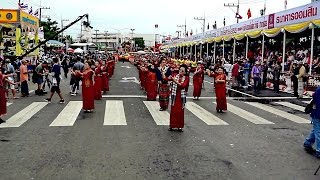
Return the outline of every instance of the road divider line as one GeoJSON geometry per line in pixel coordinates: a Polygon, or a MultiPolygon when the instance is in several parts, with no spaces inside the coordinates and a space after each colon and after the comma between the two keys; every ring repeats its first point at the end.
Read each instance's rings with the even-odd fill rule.
{"type": "Polygon", "coordinates": [[[108,100],[106,101],[105,110],[104,121],[104,125],[127,125],[126,118],[124,110],[123,101],[117,100],[108,100]]]}
{"type": "Polygon", "coordinates": [[[145,106],[146,106],[150,113],[157,125],[169,125],[170,118],[170,114],[166,111],[159,111],[159,109],[160,107],[158,102],[154,101],[144,101],[145,106]]]}
{"type": "Polygon", "coordinates": [[[288,107],[299,111],[304,112],[305,108],[306,107],[301,106],[288,102],[277,102],[275,103],[286,107],[288,107]]]}
{"type": "Polygon", "coordinates": [[[59,114],[56,118],[49,126],[63,127],[64,126],[73,126],[82,108],[82,101],[70,101],[66,106],[59,114]]]}
{"type": "Polygon", "coordinates": [[[5,122],[7,123],[0,124],[0,128],[21,127],[20,126],[30,119],[38,112],[48,104],[45,102],[34,102],[28,106],[14,115],[5,122]]]}
{"type": "Polygon", "coordinates": [[[209,112],[195,103],[193,102],[187,102],[186,104],[186,108],[192,113],[208,125],[227,125],[229,124],[222,120],[218,117],[209,112]]]}
{"type": "Polygon", "coordinates": [[[229,103],[228,104],[228,111],[229,111],[238,116],[254,124],[274,124],[274,123],[267,120],[252,113],[235,106],[229,103]]]}
{"type": "Polygon", "coordinates": [[[276,115],[284,118],[297,123],[302,124],[306,123],[310,123],[310,120],[294,115],[277,109],[263,104],[252,102],[243,102],[245,103],[255,107],[263,110],[276,115]]]}

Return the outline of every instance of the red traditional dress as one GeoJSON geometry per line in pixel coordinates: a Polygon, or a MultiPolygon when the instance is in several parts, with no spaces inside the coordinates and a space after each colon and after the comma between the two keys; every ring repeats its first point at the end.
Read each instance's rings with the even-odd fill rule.
{"type": "Polygon", "coordinates": [[[110,91],[109,90],[109,82],[108,69],[106,65],[102,65],[101,67],[102,81],[101,85],[103,93],[104,92],[110,91]]]}
{"type": "Polygon", "coordinates": [[[148,73],[147,90],[146,88],[147,92],[147,100],[152,100],[152,101],[156,100],[157,95],[158,85],[157,77],[156,73],[151,70],[149,70],[148,73]]]}
{"type": "Polygon", "coordinates": [[[112,61],[108,61],[107,64],[108,72],[107,70],[108,74],[108,77],[111,78],[113,74],[113,70],[112,61]]]}
{"type": "Polygon", "coordinates": [[[197,68],[193,77],[193,87],[194,85],[193,97],[199,97],[201,96],[201,92],[203,81],[204,72],[202,68],[197,68]]]}
{"type": "Polygon", "coordinates": [[[216,74],[210,75],[216,80],[225,80],[225,82],[216,82],[215,85],[216,103],[216,109],[217,111],[222,110],[226,111],[227,109],[226,91],[226,75],[224,74],[220,74],[214,73],[216,74]]]}
{"type": "Polygon", "coordinates": [[[92,79],[93,79],[94,72],[91,70],[83,73],[82,86],[82,90],[83,108],[85,110],[93,110],[94,108],[94,98],[95,94],[94,87],[92,79]]]}
{"type": "Polygon", "coordinates": [[[189,82],[189,78],[188,76],[184,76],[179,74],[180,75],[178,75],[174,77],[181,85],[174,84],[172,88],[171,99],[172,103],[171,103],[170,122],[170,128],[183,128],[184,126],[184,109],[186,101],[186,93],[185,88],[188,86],[189,82]]]}
{"type": "Polygon", "coordinates": [[[2,73],[0,71],[0,118],[2,115],[6,115],[7,111],[6,99],[5,95],[4,82],[4,77],[2,73]]]}
{"type": "Polygon", "coordinates": [[[102,92],[101,94],[102,86],[102,82],[101,67],[99,66],[95,68],[95,74],[94,79],[95,83],[94,84],[95,94],[94,98],[95,96],[95,100],[101,100],[102,98],[102,92]]]}

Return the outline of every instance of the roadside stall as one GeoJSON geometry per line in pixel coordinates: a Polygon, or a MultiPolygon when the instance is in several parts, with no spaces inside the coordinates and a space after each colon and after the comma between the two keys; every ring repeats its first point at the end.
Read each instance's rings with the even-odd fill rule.
{"type": "MultiPolygon", "coordinates": [[[[21,56],[21,55],[35,46],[39,43],[39,31],[40,33],[39,24],[39,20],[38,18],[20,10],[10,9],[0,9],[0,27],[1,31],[0,34],[1,46],[5,48],[3,48],[3,55],[6,56],[21,56]]],[[[39,49],[38,49],[32,53],[27,57],[39,56],[39,49]]]]}

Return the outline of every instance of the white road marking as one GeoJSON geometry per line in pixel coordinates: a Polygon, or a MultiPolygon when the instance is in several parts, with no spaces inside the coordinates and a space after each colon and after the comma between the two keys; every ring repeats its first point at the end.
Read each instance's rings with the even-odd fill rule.
{"type": "Polygon", "coordinates": [[[82,108],[82,101],[70,101],[66,106],[59,114],[56,118],[49,126],[59,126],[57,127],[64,126],[73,126],[82,108]]]}
{"type": "Polygon", "coordinates": [[[276,104],[277,104],[291,108],[299,111],[304,112],[305,108],[306,107],[301,106],[288,102],[276,102],[276,104]]]}
{"type": "Polygon", "coordinates": [[[255,107],[263,110],[276,115],[284,118],[294,122],[302,124],[305,123],[310,123],[310,120],[294,115],[277,109],[263,104],[252,102],[243,102],[245,103],[255,107]]]}
{"type": "Polygon", "coordinates": [[[12,103],[8,103],[7,101],[6,106],[8,106],[12,105],[12,103]]]}
{"type": "Polygon", "coordinates": [[[125,114],[124,110],[123,101],[117,100],[108,100],[107,102],[106,100],[105,112],[104,121],[104,125],[127,125],[125,114]]]}
{"type": "MultiPolygon", "coordinates": [[[[103,98],[145,98],[148,96],[144,95],[102,95],[103,98]]],[[[262,97],[259,99],[267,99],[272,100],[272,99],[276,100],[281,99],[297,99],[293,97],[262,97]]],[[[233,100],[250,99],[255,99],[257,98],[243,97],[227,97],[228,100],[233,100]]],[[[200,97],[200,101],[202,99],[216,99],[216,97],[200,97]]],[[[193,99],[193,97],[192,96],[188,96],[187,99],[193,99]]],[[[158,96],[157,97],[158,99],[158,96]]]]}
{"type": "Polygon", "coordinates": [[[0,128],[21,127],[20,126],[30,119],[38,112],[44,107],[48,104],[45,102],[34,102],[22,110],[18,112],[18,113],[14,115],[5,122],[7,123],[0,124],[0,128]]]}
{"type": "Polygon", "coordinates": [[[237,107],[229,103],[228,104],[228,111],[229,111],[246,120],[253,123],[254,124],[274,124],[274,123],[267,120],[263,118],[252,113],[237,107]]]}
{"type": "Polygon", "coordinates": [[[301,101],[304,102],[302,103],[309,104],[311,100],[309,101],[301,101]]]}
{"type": "Polygon", "coordinates": [[[215,116],[209,112],[193,102],[187,102],[186,107],[188,110],[204,122],[208,125],[227,125],[229,124],[225,122],[219,118],[215,116]]]}
{"type": "Polygon", "coordinates": [[[145,106],[146,106],[150,113],[157,125],[169,125],[170,119],[170,114],[166,111],[159,111],[160,107],[158,102],[154,101],[144,101],[145,106]]]}
{"type": "Polygon", "coordinates": [[[30,90],[29,93],[30,94],[34,92],[36,90],[30,90]]]}

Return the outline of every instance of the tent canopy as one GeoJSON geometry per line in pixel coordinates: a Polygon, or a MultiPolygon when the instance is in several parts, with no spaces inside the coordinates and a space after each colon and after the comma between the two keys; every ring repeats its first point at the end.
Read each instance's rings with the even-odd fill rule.
{"type": "Polygon", "coordinates": [[[74,50],[74,53],[83,53],[85,51],[80,48],[78,48],[74,50]]]}

